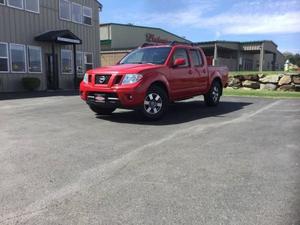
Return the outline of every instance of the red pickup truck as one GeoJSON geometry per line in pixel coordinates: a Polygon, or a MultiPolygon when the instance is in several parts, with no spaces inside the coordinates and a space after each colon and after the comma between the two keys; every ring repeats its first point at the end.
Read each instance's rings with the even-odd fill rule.
{"type": "Polygon", "coordinates": [[[173,42],[169,44],[155,45],[144,45],[128,54],[116,65],[107,67],[103,67],[87,71],[80,85],[80,96],[89,106],[91,110],[100,115],[110,114],[117,108],[136,109],[147,119],[158,119],[162,117],[167,110],[169,103],[194,97],[203,94],[206,105],[211,106],[215,106],[218,104],[223,88],[227,86],[228,80],[228,68],[208,66],[206,58],[201,48],[196,47],[191,44],[186,44],[173,42]]]}

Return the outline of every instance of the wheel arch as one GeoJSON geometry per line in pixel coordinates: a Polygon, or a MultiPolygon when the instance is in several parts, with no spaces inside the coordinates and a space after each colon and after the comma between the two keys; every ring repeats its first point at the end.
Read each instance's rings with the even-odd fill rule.
{"type": "Polygon", "coordinates": [[[166,83],[160,80],[158,80],[153,82],[152,82],[149,87],[148,89],[151,87],[156,86],[162,88],[166,93],[168,97],[168,99],[170,99],[170,95],[168,87],[168,85],[166,85],[166,83]]]}

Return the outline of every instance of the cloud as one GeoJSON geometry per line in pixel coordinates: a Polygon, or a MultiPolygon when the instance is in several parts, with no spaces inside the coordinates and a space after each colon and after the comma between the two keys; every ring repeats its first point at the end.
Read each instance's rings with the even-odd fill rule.
{"type": "MultiPolygon", "coordinates": [[[[152,8],[146,13],[135,12],[134,14],[131,13],[125,16],[136,24],[166,27],[187,27],[210,30],[218,36],[230,34],[267,34],[290,33],[300,33],[300,0],[280,1],[261,0],[247,1],[235,1],[231,4],[224,4],[224,1],[216,0],[188,0],[184,1],[180,0],[175,4],[168,10],[160,4],[156,4],[159,0],[152,0],[145,3],[147,8],[152,8]]],[[[124,21],[124,13],[123,18],[124,21]]]]}

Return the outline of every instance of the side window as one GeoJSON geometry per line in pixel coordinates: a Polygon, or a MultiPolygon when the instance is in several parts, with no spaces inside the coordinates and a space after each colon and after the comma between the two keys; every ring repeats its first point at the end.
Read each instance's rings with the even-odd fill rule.
{"type": "Polygon", "coordinates": [[[91,69],[93,69],[93,55],[92,53],[88,53],[86,52],[84,57],[85,71],[87,71],[91,69]]]}
{"type": "Polygon", "coordinates": [[[183,49],[176,49],[173,55],[173,63],[176,59],[180,58],[184,58],[186,60],[186,64],[185,64],[181,66],[178,67],[188,67],[189,65],[189,58],[186,50],[182,48],[183,49]]]}
{"type": "Polygon", "coordinates": [[[27,50],[28,56],[28,72],[33,73],[41,73],[42,71],[42,56],[41,49],[40,47],[32,46],[28,46],[27,50]]]}
{"type": "Polygon", "coordinates": [[[25,0],[25,9],[28,11],[38,13],[40,12],[39,5],[39,0],[25,0]]]}
{"type": "Polygon", "coordinates": [[[71,5],[69,1],[67,0],[60,0],[59,5],[59,9],[60,7],[59,11],[60,19],[69,20],[70,22],[71,18],[71,5]]]}
{"type": "Polygon", "coordinates": [[[198,50],[191,50],[191,55],[192,61],[194,66],[197,67],[202,66],[202,59],[200,54],[198,50]]]}
{"type": "Polygon", "coordinates": [[[64,74],[71,74],[73,71],[72,56],[72,52],[71,50],[61,49],[61,72],[64,74]]]}
{"type": "Polygon", "coordinates": [[[8,0],[7,2],[8,6],[15,8],[22,9],[24,8],[23,4],[23,0],[8,0]]]}
{"type": "Polygon", "coordinates": [[[76,23],[82,23],[82,7],[81,5],[76,3],[72,3],[72,21],[76,23]]]}
{"type": "Polygon", "coordinates": [[[26,71],[26,60],[25,45],[15,44],[10,44],[10,55],[11,61],[10,59],[11,67],[11,72],[20,73],[25,73],[26,71]]]}
{"type": "Polygon", "coordinates": [[[0,41],[0,73],[3,72],[8,72],[9,68],[8,61],[8,44],[6,43],[1,43],[0,41]]]}
{"type": "Polygon", "coordinates": [[[92,8],[86,7],[84,5],[83,10],[83,23],[87,25],[92,25],[92,8]]]}

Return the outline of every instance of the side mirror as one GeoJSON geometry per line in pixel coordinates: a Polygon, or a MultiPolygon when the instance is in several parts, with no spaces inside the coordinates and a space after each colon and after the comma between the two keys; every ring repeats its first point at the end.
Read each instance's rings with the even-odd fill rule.
{"type": "Polygon", "coordinates": [[[173,67],[176,67],[181,66],[186,64],[186,60],[183,58],[179,58],[175,60],[173,64],[173,67]]]}

